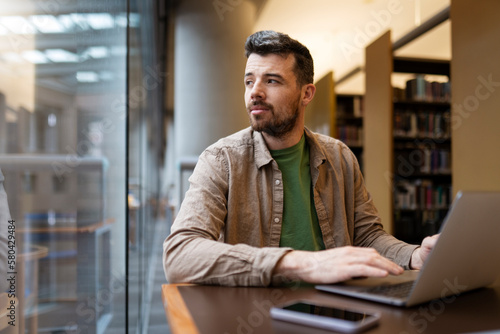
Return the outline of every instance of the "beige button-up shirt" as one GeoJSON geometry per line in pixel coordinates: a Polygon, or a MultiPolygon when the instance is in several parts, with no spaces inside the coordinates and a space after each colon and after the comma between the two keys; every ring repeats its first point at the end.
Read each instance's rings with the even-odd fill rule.
{"type": "MultiPolygon", "coordinates": [[[[273,277],[273,270],[277,263],[292,248],[279,248],[283,209],[283,191],[282,176],[277,164],[272,158],[262,134],[248,128],[220,140],[202,153],[190,180],[190,185],[170,233],[164,243],[163,263],[167,279],[170,283],[185,282],[239,286],[266,286],[280,281],[278,277],[273,277]]],[[[325,246],[331,248],[350,245],[374,248],[384,256],[407,268],[413,251],[418,246],[405,244],[384,231],[370,195],[367,191],[356,158],[346,145],[330,137],[314,133],[306,129],[305,133],[310,149],[310,167],[314,192],[314,201],[325,246]]]]}

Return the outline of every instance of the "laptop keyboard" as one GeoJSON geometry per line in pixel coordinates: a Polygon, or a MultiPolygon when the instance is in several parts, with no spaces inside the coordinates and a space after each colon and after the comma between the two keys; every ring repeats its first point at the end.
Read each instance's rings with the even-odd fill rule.
{"type": "Polygon", "coordinates": [[[403,298],[407,297],[410,293],[414,285],[414,281],[403,282],[403,283],[383,285],[371,288],[366,290],[366,292],[375,294],[379,295],[383,295],[392,297],[403,298]]]}

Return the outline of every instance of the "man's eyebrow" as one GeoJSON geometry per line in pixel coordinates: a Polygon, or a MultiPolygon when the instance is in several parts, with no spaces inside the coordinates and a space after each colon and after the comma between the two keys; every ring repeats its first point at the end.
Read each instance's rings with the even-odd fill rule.
{"type": "MultiPolygon", "coordinates": [[[[278,78],[282,80],[284,80],[284,78],[281,74],[275,73],[265,73],[264,76],[267,77],[273,77],[278,78]]],[[[245,77],[253,76],[254,75],[253,72],[247,72],[246,74],[245,72],[245,77]]]]}
{"type": "Polygon", "coordinates": [[[284,80],[284,77],[281,75],[277,73],[267,73],[263,76],[270,77],[274,77],[284,80]]]}

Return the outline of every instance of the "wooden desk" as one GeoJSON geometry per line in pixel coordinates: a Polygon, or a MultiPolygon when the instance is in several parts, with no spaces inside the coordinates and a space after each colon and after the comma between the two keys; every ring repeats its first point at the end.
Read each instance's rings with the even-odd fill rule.
{"type": "Polygon", "coordinates": [[[331,332],[274,320],[270,318],[269,309],[274,305],[297,299],[306,299],[331,305],[380,312],[381,318],[379,325],[363,333],[419,333],[462,333],[500,330],[500,280],[494,286],[465,293],[453,300],[442,301],[438,300],[410,308],[401,308],[339,296],[318,291],[311,287],[271,288],[239,288],[192,285],[162,285],[162,294],[166,313],[172,333],[177,334],[234,334],[265,334],[269,333],[280,334],[326,334],[331,332]]]}

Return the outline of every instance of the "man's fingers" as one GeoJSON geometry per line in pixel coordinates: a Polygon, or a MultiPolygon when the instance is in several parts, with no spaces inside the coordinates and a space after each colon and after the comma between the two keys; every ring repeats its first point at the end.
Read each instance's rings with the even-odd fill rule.
{"type": "Polygon", "coordinates": [[[275,274],[279,274],[291,279],[299,279],[311,283],[334,283],[356,277],[364,276],[369,277],[384,277],[389,274],[396,275],[403,273],[403,268],[382,256],[374,249],[346,246],[317,252],[297,251],[293,251],[286,254],[278,263],[275,270],[275,274]]]}
{"type": "Polygon", "coordinates": [[[363,248],[349,247],[347,251],[351,253],[351,264],[363,264],[376,269],[382,270],[386,272],[394,275],[398,275],[403,273],[404,269],[395,263],[380,255],[376,250],[367,248],[363,248]]]}
{"type": "Polygon", "coordinates": [[[348,273],[350,278],[359,277],[384,277],[388,276],[389,272],[386,270],[371,266],[362,264],[358,264],[360,265],[353,265],[349,267],[348,268],[348,273]]]}
{"type": "Polygon", "coordinates": [[[422,242],[422,247],[429,248],[427,249],[432,249],[435,245],[439,237],[439,234],[437,234],[435,235],[424,238],[424,239],[422,242]]]}
{"type": "Polygon", "coordinates": [[[366,264],[373,268],[380,270],[382,270],[393,275],[398,275],[403,273],[404,269],[398,265],[391,261],[379,255],[379,256],[374,262],[370,262],[366,264]]]}
{"type": "Polygon", "coordinates": [[[404,271],[404,269],[400,266],[393,262],[381,256],[380,255],[381,261],[385,262],[384,263],[384,269],[385,269],[391,274],[395,275],[399,275],[403,273],[404,271]]]}

